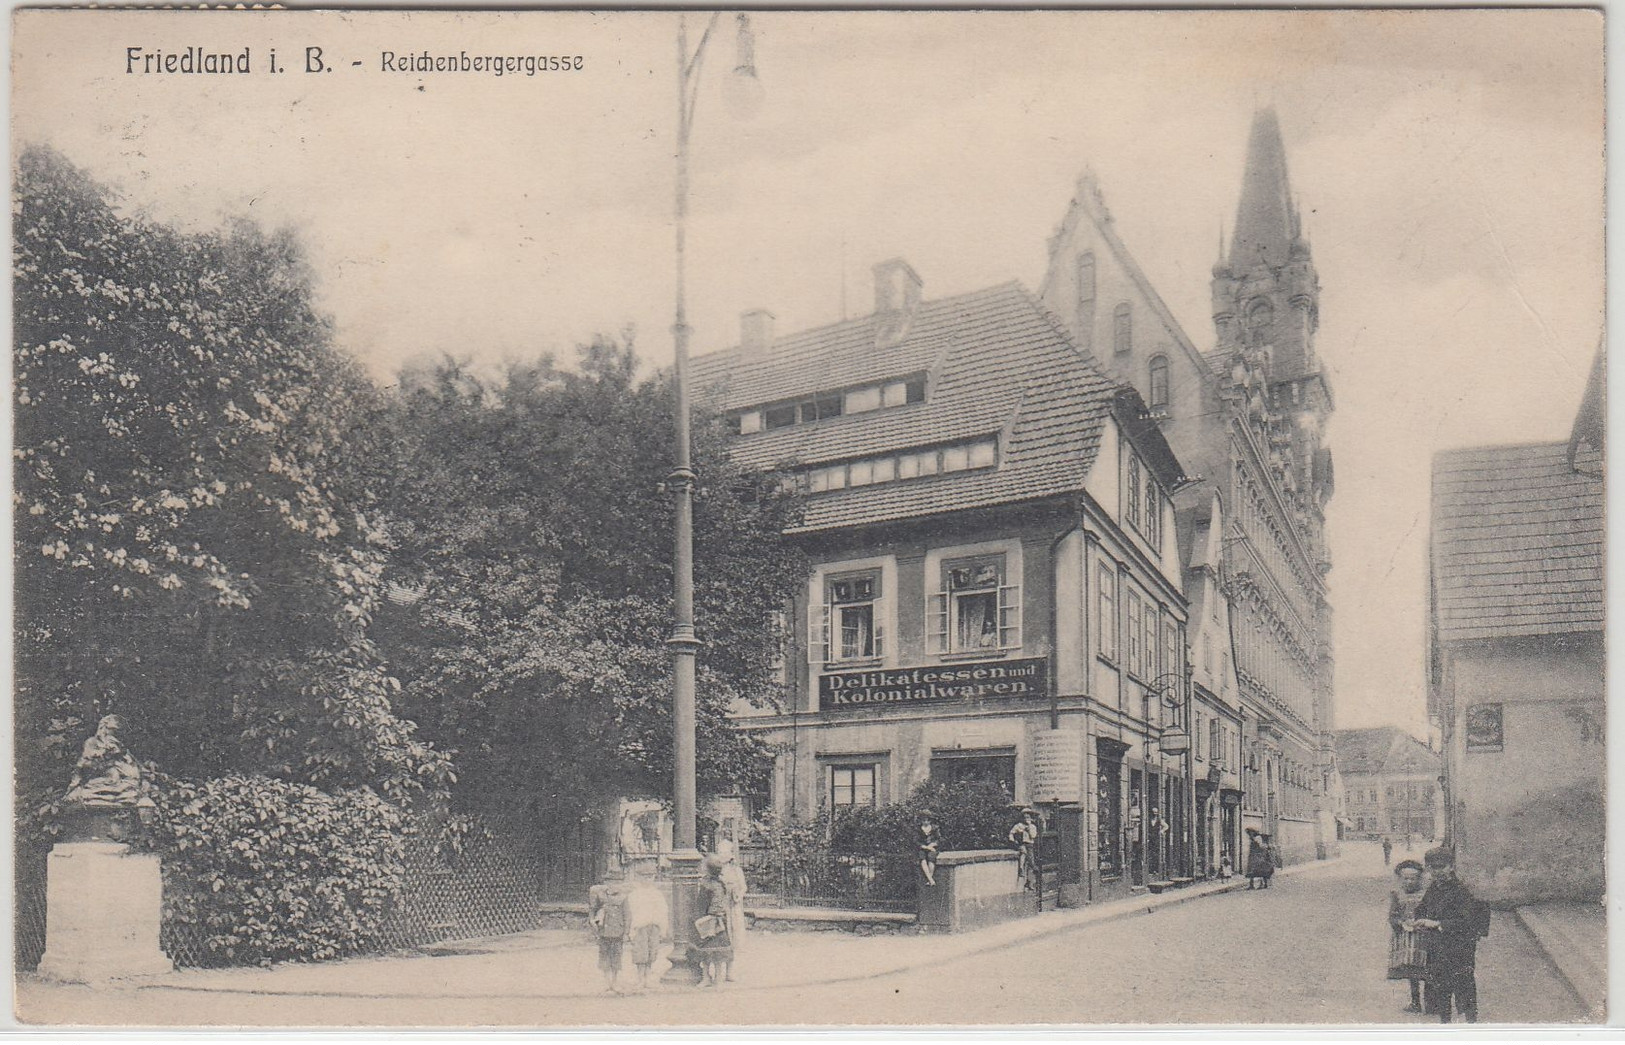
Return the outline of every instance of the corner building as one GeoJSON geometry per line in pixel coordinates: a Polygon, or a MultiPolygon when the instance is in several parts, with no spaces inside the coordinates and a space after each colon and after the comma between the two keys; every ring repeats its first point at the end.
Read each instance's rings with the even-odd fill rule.
{"type": "Polygon", "coordinates": [[[1109,380],[1059,321],[1017,283],[932,301],[906,262],[876,266],[874,314],[777,339],[767,312],[746,313],[739,346],[694,360],[695,388],[729,415],[738,433],[730,451],[741,464],[781,471],[807,494],[805,516],[793,533],[814,563],[805,588],[786,610],[783,709],[744,715],[737,723],[780,746],[769,801],[781,813],[810,816],[821,808],[894,803],[925,780],[989,780],[1005,788],[1013,802],[1042,805],[1058,838],[1062,902],[1100,900],[1152,881],[1192,874],[1186,838],[1192,803],[1185,716],[1187,607],[1172,495],[1184,472],[1136,391],[1109,380]]]}
{"type": "Polygon", "coordinates": [[[1331,623],[1325,580],[1331,563],[1324,535],[1324,511],[1333,491],[1332,453],[1321,442],[1334,397],[1315,350],[1320,286],[1288,180],[1285,149],[1275,111],[1266,108],[1255,115],[1232,240],[1212,270],[1213,348],[1201,351],[1180,327],[1119,236],[1095,179],[1087,173],[1050,244],[1050,260],[1040,297],[1112,380],[1137,388],[1158,428],[1191,477],[1201,479],[1179,493],[1180,526],[1200,524],[1216,495],[1223,519],[1213,571],[1228,606],[1230,641],[1220,653],[1220,703],[1240,716],[1241,821],[1273,835],[1287,863],[1328,856],[1336,848],[1331,623]],[[1237,685],[1233,709],[1223,700],[1222,677],[1233,670],[1237,685]]]}

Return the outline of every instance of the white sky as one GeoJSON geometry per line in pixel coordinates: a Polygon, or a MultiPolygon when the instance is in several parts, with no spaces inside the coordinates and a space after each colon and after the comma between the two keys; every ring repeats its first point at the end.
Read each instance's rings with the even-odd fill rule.
{"type": "MultiPolygon", "coordinates": [[[[1330,508],[1340,727],[1393,723],[1424,732],[1424,590],[1430,454],[1448,446],[1565,438],[1602,330],[1602,16],[1593,12],[1508,11],[766,14],[754,16],[764,103],[755,121],[735,121],[721,97],[735,42],[729,18],[711,47],[694,143],[689,305],[698,353],[733,342],[741,310],[769,307],[785,332],[841,318],[843,278],[851,315],[870,309],[869,265],[896,254],[909,259],[934,297],[1016,278],[1037,289],[1047,241],[1085,164],[1095,168],[1121,234],[1199,348],[1213,344],[1207,288],[1221,224],[1233,226],[1248,125],[1255,104],[1275,103],[1323,285],[1319,352],[1333,372],[1338,490],[1330,508]]],[[[484,360],[572,345],[632,324],[651,363],[670,362],[676,14],[21,11],[14,22],[13,128],[17,142],[47,141],[161,219],[206,226],[238,213],[302,231],[342,342],[386,378],[404,361],[440,350],[484,360]],[[583,72],[511,76],[380,73],[380,50],[584,55],[583,72]],[[124,48],[254,51],[251,77],[126,76],[124,48]],[[298,59],[313,44],[338,71],[307,76],[298,59]],[[273,45],[287,74],[260,72],[273,45]]]]}

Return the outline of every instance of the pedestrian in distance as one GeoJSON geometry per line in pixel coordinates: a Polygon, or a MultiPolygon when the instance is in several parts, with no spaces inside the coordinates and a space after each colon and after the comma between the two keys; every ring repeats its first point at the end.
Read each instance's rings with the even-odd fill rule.
{"type": "Polygon", "coordinates": [[[1274,872],[1281,862],[1279,850],[1273,842],[1270,834],[1261,832],[1259,838],[1263,851],[1263,859],[1260,867],[1262,884],[1261,888],[1267,889],[1271,887],[1274,872]]]}
{"type": "Polygon", "coordinates": [[[606,989],[612,993],[619,993],[618,979],[623,967],[625,941],[628,935],[626,899],[629,890],[618,869],[611,869],[604,880],[589,888],[588,905],[588,919],[597,939],[598,949],[598,967],[605,977],[606,989]]]}
{"type": "Polygon", "coordinates": [[[1269,867],[1269,857],[1268,848],[1261,833],[1256,828],[1246,828],[1248,839],[1248,850],[1246,870],[1249,890],[1263,888],[1269,867]]]}
{"type": "Polygon", "coordinates": [[[1391,932],[1387,976],[1391,980],[1409,980],[1410,1002],[1403,1012],[1423,1013],[1422,987],[1427,971],[1427,954],[1421,931],[1404,926],[1414,923],[1416,912],[1424,896],[1423,882],[1424,866],[1415,860],[1403,860],[1393,869],[1397,882],[1390,899],[1389,922],[1391,932]]]}
{"type": "Polygon", "coordinates": [[[634,865],[633,878],[624,900],[630,956],[636,972],[638,989],[647,991],[653,965],[658,957],[663,943],[670,935],[669,908],[663,892],[650,878],[653,869],[651,865],[641,862],[634,865]]]}
{"type": "Polygon", "coordinates": [[[1430,881],[1409,927],[1422,932],[1427,954],[1425,1010],[1438,1016],[1441,1023],[1452,1022],[1452,1008],[1472,1024],[1478,1021],[1478,1003],[1475,974],[1477,939],[1489,935],[1490,917],[1489,906],[1476,898],[1456,874],[1453,853],[1448,847],[1435,847],[1423,855],[1430,881]]]}
{"type": "Polygon", "coordinates": [[[713,854],[704,860],[704,876],[700,885],[699,910],[703,912],[696,919],[694,924],[697,941],[696,949],[702,975],[701,986],[716,987],[731,977],[731,967],[734,959],[733,938],[729,926],[730,905],[727,887],[722,881],[723,861],[713,854]]]}
{"type": "Polygon", "coordinates": [[[1036,848],[1041,832],[1038,815],[1035,809],[1027,808],[1022,810],[1021,819],[1013,826],[1008,834],[1009,841],[1015,846],[1018,857],[1018,880],[1028,889],[1036,888],[1036,848]]]}
{"type": "Polygon", "coordinates": [[[917,832],[916,847],[919,868],[927,886],[934,886],[937,861],[940,854],[942,842],[940,830],[933,814],[927,812],[922,814],[917,832]]]}
{"type": "Polygon", "coordinates": [[[1381,848],[1385,867],[1390,864],[1393,848],[1393,844],[1391,840],[1388,836],[1383,836],[1381,843],[1381,848]]]}

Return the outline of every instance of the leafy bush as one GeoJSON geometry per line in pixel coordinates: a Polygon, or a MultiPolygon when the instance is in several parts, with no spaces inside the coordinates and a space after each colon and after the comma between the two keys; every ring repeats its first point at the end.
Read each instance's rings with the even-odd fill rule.
{"type": "Polygon", "coordinates": [[[770,817],[757,826],[757,844],[788,858],[817,849],[865,855],[913,854],[920,817],[928,811],[936,818],[943,838],[942,851],[1007,847],[1009,830],[1019,817],[1018,808],[999,785],[983,782],[945,784],[927,781],[917,786],[903,802],[891,806],[846,808],[834,814],[826,807],[812,820],[802,821],[770,817]]]}
{"type": "Polygon", "coordinates": [[[149,846],[165,859],[165,919],[172,933],[197,932],[211,957],[222,963],[269,963],[279,960],[323,960],[355,952],[366,944],[400,894],[403,878],[403,817],[399,810],[366,787],[330,794],[308,786],[265,777],[231,776],[194,783],[161,776],[154,781],[158,810],[149,846]]]}

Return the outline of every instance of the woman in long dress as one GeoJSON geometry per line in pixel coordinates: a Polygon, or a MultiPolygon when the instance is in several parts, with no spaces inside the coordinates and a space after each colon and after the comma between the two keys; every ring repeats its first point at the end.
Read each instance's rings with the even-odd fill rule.
{"type": "MultiPolygon", "coordinates": [[[[729,912],[729,922],[735,958],[739,957],[744,947],[747,925],[745,902],[748,886],[746,876],[738,857],[737,846],[731,839],[723,838],[717,844],[716,856],[724,862],[719,878],[728,892],[729,912]]],[[[734,980],[731,964],[725,979],[734,980]]]]}
{"type": "Polygon", "coordinates": [[[1403,1011],[1414,1013],[1423,1012],[1421,988],[1426,974],[1427,954],[1421,933],[1412,926],[1419,906],[1425,893],[1422,887],[1424,867],[1415,860],[1404,860],[1395,866],[1394,872],[1398,880],[1398,887],[1392,891],[1389,913],[1391,933],[1387,977],[1391,980],[1407,979],[1410,986],[1410,1003],[1403,1011]]]}

